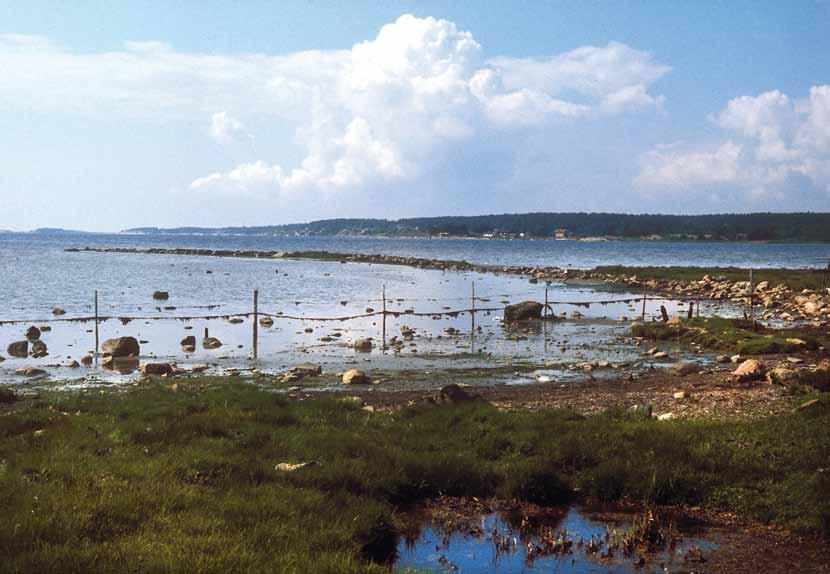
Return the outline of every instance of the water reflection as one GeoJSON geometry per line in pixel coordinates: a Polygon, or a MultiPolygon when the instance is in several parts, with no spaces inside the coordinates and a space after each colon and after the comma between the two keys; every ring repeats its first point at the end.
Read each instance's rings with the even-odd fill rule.
{"type": "MultiPolygon", "coordinates": [[[[700,528],[686,524],[682,532],[672,525],[661,525],[660,535],[667,538],[648,549],[649,544],[637,537],[642,535],[641,529],[632,528],[632,523],[642,518],[629,514],[616,513],[600,515],[574,507],[546,511],[543,515],[532,517],[515,513],[502,514],[490,512],[448,524],[439,520],[427,518],[404,535],[398,547],[397,573],[415,571],[508,574],[529,572],[596,573],[624,573],[643,572],[643,566],[660,566],[660,572],[687,572],[706,560],[705,556],[715,546],[700,528]]],[[[649,520],[647,514],[641,520],[649,520]]]]}

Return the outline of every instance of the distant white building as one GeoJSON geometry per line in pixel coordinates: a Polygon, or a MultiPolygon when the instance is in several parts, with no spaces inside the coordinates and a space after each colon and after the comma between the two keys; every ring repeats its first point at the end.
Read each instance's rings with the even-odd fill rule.
{"type": "Polygon", "coordinates": [[[569,233],[567,229],[561,228],[555,230],[553,236],[554,234],[554,239],[559,240],[563,240],[568,238],[570,234],[569,233]]]}

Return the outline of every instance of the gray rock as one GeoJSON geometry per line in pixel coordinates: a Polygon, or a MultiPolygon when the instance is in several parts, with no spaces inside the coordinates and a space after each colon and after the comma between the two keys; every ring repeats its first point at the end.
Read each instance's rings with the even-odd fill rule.
{"type": "Polygon", "coordinates": [[[351,369],[342,374],[342,383],[347,385],[358,384],[370,384],[371,380],[367,374],[363,371],[358,369],[351,369]]]}
{"type": "Polygon", "coordinates": [[[133,337],[127,336],[105,340],[102,346],[103,355],[116,358],[127,357],[138,357],[140,354],[140,346],[138,340],[133,337]]]}
{"type": "Polygon", "coordinates": [[[195,349],[196,341],[196,337],[192,335],[184,337],[179,344],[183,347],[187,346],[188,347],[194,347],[195,349]]]}
{"type": "Polygon", "coordinates": [[[359,339],[354,342],[354,349],[359,352],[371,352],[373,345],[371,339],[363,338],[364,339],[359,339]]]}
{"type": "Polygon", "coordinates": [[[16,370],[16,374],[28,377],[32,377],[45,375],[46,371],[42,369],[34,367],[24,367],[16,370]]]}
{"type": "Polygon", "coordinates": [[[65,310],[59,307],[56,307],[52,309],[52,314],[56,316],[66,315],[65,314],[65,310]]]}
{"type": "Polygon", "coordinates": [[[159,376],[166,375],[172,375],[174,371],[173,367],[168,363],[161,362],[163,363],[145,363],[141,368],[141,372],[146,375],[155,375],[159,376]]]}
{"type": "Polygon", "coordinates": [[[153,294],[153,299],[156,300],[168,300],[169,298],[169,292],[163,291],[155,291],[153,294]]]}
{"type": "Polygon", "coordinates": [[[441,388],[438,394],[437,402],[458,403],[470,402],[471,401],[478,400],[478,397],[470,393],[460,386],[456,384],[450,384],[441,388]]]}
{"type": "Polygon", "coordinates": [[[36,340],[32,343],[30,353],[33,358],[40,358],[44,357],[48,355],[48,350],[47,346],[42,340],[36,340]]]}
{"type": "Polygon", "coordinates": [[[26,340],[14,342],[8,345],[7,350],[8,354],[13,357],[20,358],[24,358],[28,356],[28,350],[29,342],[26,340]]]}
{"type": "Polygon", "coordinates": [[[218,338],[214,337],[207,337],[202,340],[202,344],[203,348],[208,349],[216,349],[222,347],[222,342],[218,338]]]}
{"type": "Polygon", "coordinates": [[[675,364],[671,368],[672,372],[680,376],[685,376],[699,372],[699,367],[696,363],[686,362],[680,362],[675,364]]]}
{"type": "Polygon", "coordinates": [[[30,326],[25,333],[25,337],[30,341],[38,340],[41,336],[41,332],[38,328],[34,326],[30,326]]]}
{"type": "Polygon", "coordinates": [[[510,323],[519,321],[536,320],[541,319],[544,306],[540,303],[533,301],[526,301],[520,303],[506,306],[504,312],[504,323],[510,323]]]}

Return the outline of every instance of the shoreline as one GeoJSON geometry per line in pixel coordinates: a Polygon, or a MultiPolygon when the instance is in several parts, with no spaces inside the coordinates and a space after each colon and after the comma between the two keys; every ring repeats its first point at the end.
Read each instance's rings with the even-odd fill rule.
{"type": "Polygon", "coordinates": [[[285,260],[289,259],[407,266],[421,269],[445,271],[464,271],[528,277],[531,283],[578,282],[591,282],[642,290],[646,293],[669,295],[677,299],[693,300],[706,299],[735,303],[749,306],[750,302],[761,309],[759,318],[787,321],[810,321],[815,326],[830,326],[830,273],[827,269],[767,268],[758,269],[753,276],[748,268],[675,266],[654,267],[606,266],[579,270],[550,266],[509,266],[471,263],[466,261],[436,259],[391,255],[321,251],[223,250],[191,248],[69,247],[64,252],[177,255],[285,260]],[[750,296],[750,278],[754,279],[750,296]]]}

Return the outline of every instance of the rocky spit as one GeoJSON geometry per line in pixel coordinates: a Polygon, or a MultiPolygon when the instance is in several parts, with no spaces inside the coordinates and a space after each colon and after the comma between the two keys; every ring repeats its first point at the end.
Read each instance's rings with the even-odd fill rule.
{"type": "MultiPolygon", "coordinates": [[[[222,250],[187,248],[147,248],[85,247],[65,249],[69,252],[124,253],[279,259],[308,259],[348,263],[362,263],[406,266],[423,269],[447,271],[468,271],[526,276],[534,283],[542,282],[585,281],[624,286],[635,292],[646,291],[650,294],[671,296],[676,299],[704,299],[748,305],[750,298],[750,281],[733,281],[708,275],[694,281],[642,279],[635,275],[602,273],[589,270],[576,270],[548,267],[484,265],[467,262],[391,255],[305,251],[293,252],[242,250],[222,250]]],[[[761,281],[754,286],[752,298],[759,314],[755,317],[762,320],[779,320],[787,322],[807,322],[816,327],[830,326],[830,289],[819,291],[806,290],[795,292],[784,284],[773,285],[766,281],[761,281]]]]}

